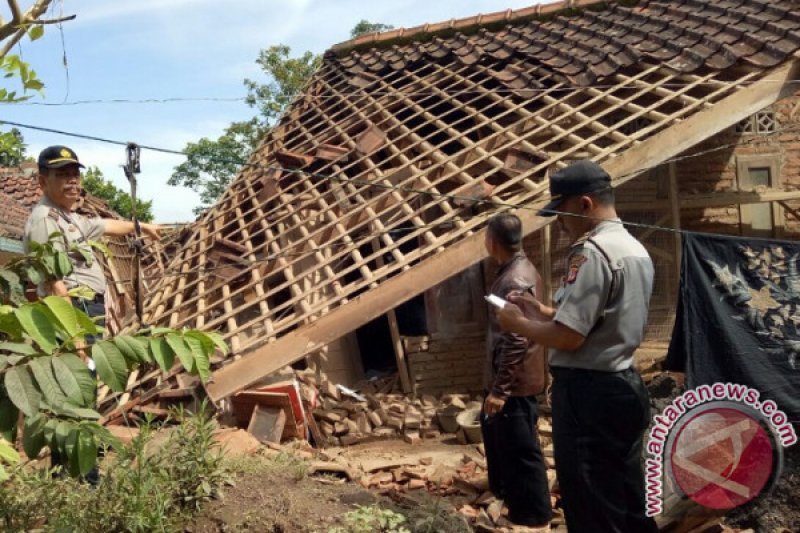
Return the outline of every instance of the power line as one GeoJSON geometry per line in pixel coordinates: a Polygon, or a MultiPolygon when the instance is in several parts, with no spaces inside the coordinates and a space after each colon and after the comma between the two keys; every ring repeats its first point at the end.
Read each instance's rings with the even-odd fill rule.
{"type": "MultiPolygon", "coordinates": [[[[539,210],[524,204],[515,204],[489,199],[481,199],[395,185],[384,184],[362,179],[342,177],[297,169],[292,169],[271,165],[213,158],[214,161],[227,162],[268,170],[277,170],[283,172],[304,174],[310,177],[343,182],[389,190],[418,194],[456,201],[467,201],[474,205],[488,203],[498,208],[514,209],[539,210]]],[[[128,143],[111,139],[8,121],[0,121],[10,125],[123,146],[127,147],[128,143]]],[[[398,228],[366,235],[361,237],[379,237],[386,234],[411,231],[426,227],[453,225],[453,220],[466,220],[480,216],[487,216],[494,213],[489,212],[468,218],[454,217],[449,221],[430,225],[415,225],[405,228],[398,228]]],[[[744,144],[745,143],[729,143],[698,152],[665,160],[660,165],[698,157],[744,144]]],[[[688,231],[658,225],[620,221],[623,225],[647,229],[677,233],[692,233],[688,231]]],[[[309,252],[297,253],[283,252],[269,255],[262,259],[248,262],[255,263],[267,262],[282,257],[303,256],[312,255],[316,252],[312,248],[309,252]]],[[[159,147],[140,145],[141,148],[159,152],[180,155],[188,155],[183,152],[159,147]]],[[[181,276],[187,274],[182,272],[165,273],[149,279],[159,279],[167,277],[181,276]]],[[[553,210],[552,214],[584,218],[592,218],[581,215],[553,210]]],[[[318,244],[317,248],[345,246],[345,243],[329,243],[327,244],[318,244]]],[[[198,269],[193,272],[206,272],[226,267],[230,265],[222,265],[218,267],[198,269]]],[[[800,128],[800,124],[779,129],[775,134],[800,128]]],[[[621,179],[639,174],[650,169],[643,169],[634,173],[619,177],[621,179]]],[[[115,284],[131,283],[135,280],[115,280],[115,284]]],[[[305,245],[305,243],[297,242],[292,248],[305,245]]],[[[242,259],[242,265],[247,265],[248,261],[242,259]]]]}
{"type": "MultiPolygon", "coordinates": [[[[510,94],[521,93],[530,94],[572,92],[588,90],[606,90],[611,89],[630,90],[642,88],[636,84],[628,86],[596,84],[595,85],[541,88],[504,89],[500,88],[448,90],[444,89],[433,91],[381,90],[368,92],[370,96],[386,96],[401,95],[405,97],[416,96],[437,96],[444,95],[453,96],[477,94],[510,94]]],[[[248,96],[217,97],[213,96],[204,96],[190,97],[177,96],[157,98],[125,98],[91,99],[57,102],[44,102],[30,101],[13,103],[9,102],[0,102],[0,104],[7,104],[17,106],[35,106],[56,107],[110,104],[158,104],[204,102],[242,102],[248,100],[248,96]]],[[[704,86],[744,86],[758,82],[789,84],[799,84],[800,79],[782,80],[759,79],[761,80],[691,82],[660,83],[659,87],[669,89],[677,89],[689,86],[699,87],[704,86]]],[[[301,92],[294,93],[294,98],[311,96],[317,99],[337,99],[343,96],[363,96],[364,90],[359,91],[339,91],[338,95],[301,92]]]]}
{"type": "Polygon", "coordinates": [[[201,97],[175,97],[134,99],[130,98],[92,99],[70,101],[58,102],[42,102],[30,101],[14,103],[15,106],[33,106],[60,107],[101,104],[161,104],[174,103],[197,102],[238,102],[245,101],[247,97],[201,97]]]}

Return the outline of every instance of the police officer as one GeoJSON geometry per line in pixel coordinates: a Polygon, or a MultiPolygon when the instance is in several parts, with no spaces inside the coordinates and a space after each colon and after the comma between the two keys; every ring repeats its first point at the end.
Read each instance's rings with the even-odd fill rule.
{"type": "Polygon", "coordinates": [[[644,479],[641,464],[643,434],[649,422],[649,397],[640,377],[633,367],[633,353],[642,341],[646,324],[654,274],[653,264],[646,250],[623,226],[617,215],[609,175],[598,165],[590,161],[579,161],[554,173],[550,179],[551,201],[539,214],[551,217],[558,210],[558,222],[574,241],[568,255],[565,275],[555,297],[556,308],[550,308],[529,295],[517,294],[508,296],[514,303],[497,312],[499,322],[505,330],[520,334],[551,349],[549,359],[554,380],[552,394],[554,454],[566,521],[570,533],[630,532],[643,533],[658,531],[655,522],[645,515],[644,479]]]}
{"type": "MultiPolygon", "coordinates": [[[[106,282],[102,267],[98,261],[85,261],[82,255],[73,251],[76,246],[92,254],[92,249],[87,242],[100,239],[103,235],[120,236],[132,233],[134,229],[133,223],[129,221],[85,217],[73,211],[81,196],[81,178],[80,169],[84,167],[73,150],[64,146],[50,146],[42,151],[38,157],[39,182],[43,195],[39,203],[32,211],[25,228],[26,249],[30,241],[44,243],[48,242],[50,235],[57,232],[61,234],[54,242],[54,246],[68,253],[73,261],[74,269],[72,274],[64,279],[46,283],[39,287],[39,295],[59,295],[71,301],[67,290],[81,286],[89,287],[96,295],[92,301],[76,300],[71,303],[93,317],[102,317],[105,313],[106,282]]],[[[153,239],[159,239],[161,226],[152,224],[140,224],[142,231],[153,239]]]]}

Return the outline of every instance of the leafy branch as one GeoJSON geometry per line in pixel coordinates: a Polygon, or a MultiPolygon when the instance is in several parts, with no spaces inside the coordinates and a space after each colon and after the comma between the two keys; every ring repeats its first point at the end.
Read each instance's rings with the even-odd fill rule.
{"type": "MultiPolygon", "coordinates": [[[[96,378],[79,354],[88,337],[102,335],[102,330],[91,318],[60,296],[48,296],[32,303],[25,300],[25,283],[39,284],[63,278],[73,272],[70,256],[53,245],[60,235],[53,234],[49,243],[31,243],[31,253],[0,269],[0,438],[0,464],[19,460],[8,443],[15,441],[20,413],[24,420],[22,442],[26,456],[33,458],[45,447],[65,458],[71,476],[85,475],[95,466],[98,447],[119,445],[109,432],[99,424],[100,414],[95,410],[96,378]]],[[[167,372],[177,363],[205,382],[210,377],[210,357],[218,350],[227,353],[227,347],[219,334],[192,330],[176,330],[168,328],[154,328],[130,335],[121,335],[95,343],[90,350],[98,378],[115,392],[124,392],[131,371],[142,365],[154,365],[167,372]]],[[[73,297],[92,296],[81,291],[72,291],[73,297]]],[[[6,474],[0,465],[0,479],[6,474]]]]}

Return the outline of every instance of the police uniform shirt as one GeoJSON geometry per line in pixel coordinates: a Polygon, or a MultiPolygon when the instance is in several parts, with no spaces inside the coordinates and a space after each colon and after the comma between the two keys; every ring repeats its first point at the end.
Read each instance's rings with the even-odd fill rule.
{"type": "Polygon", "coordinates": [[[652,292],[654,267],[645,247],[626,230],[619,219],[602,222],[573,245],[567,260],[567,272],[555,297],[557,311],[554,320],[586,337],[581,347],[574,351],[550,349],[550,366],[609,371],[622,371],[633,365],[633,353],[642,341],[647,320],[649,300],[652,292]]]}
{"type": "Polygon", "coordinates": [[[101,239],[105,229],[105,222],[99,218],[88,218],[78,214],[66,212],[51,202],[47,197],[43,196],[38,205],[34,207],[25,227],[25,247],[27,252],[29,241],[47,243],[51,234],[58,231],[64,235],[57,238],[52,242],[57,249],[70,253],[74,268],[73,272],[63,280],[68,288],[73,288],[79,286],[86,286],[99,294],[104,294],[106,290],[106,281],[102,267],[96,259],[88,265],[80,254],[68,252],[74,244],[92,253],[87,241],[101,239]]]}

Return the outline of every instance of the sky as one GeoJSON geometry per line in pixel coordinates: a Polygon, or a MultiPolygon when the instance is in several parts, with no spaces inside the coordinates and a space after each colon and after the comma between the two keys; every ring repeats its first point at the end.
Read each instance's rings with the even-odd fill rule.
{"type": "MultiPolygon", "coordinates": [[[[260,50],[276,44],[287,44],[297,56],[308,50],[318,54],[349,37],[350,30],[362,19],[392,25],[398,28],[535,5],[536,0],[390,0],[375,2],[351,0],[54,0],[49,16],[77,14],[77,19],[62,24],[63,34],[56,25],[47,25],[45,36],[34,42],[25,39],[17,49],[45,84],[45,93],[22,104],[0,105],[0,119],[15,122],[177,150],[203,137],[217,138],[231,122],[251,118],[255,112],[242,101],[203,101],[160,103],[104,103],[46,106],[41,103],[59,104],[88,100],[194,98],[240,99],[246,95],[243,80],[267,81],[255,62],[260,50]]],[[[192,209],[200,203],[197,194],[186,188],[165,185],[174,168],[184,157],[143,150],[138,185],[138,197],[152,201],[156,222],[169,223],[193,220],[192,209]]],[[[29,154],[35,157],[43,147],[60,143],[74,148],[83,164],[98,166],[116,186],[129,190],[121,167],[125,160],[124,147],[22,128],[29,154]]],[[[33,0],[19,0],[27,8],[33,0]]]]}

